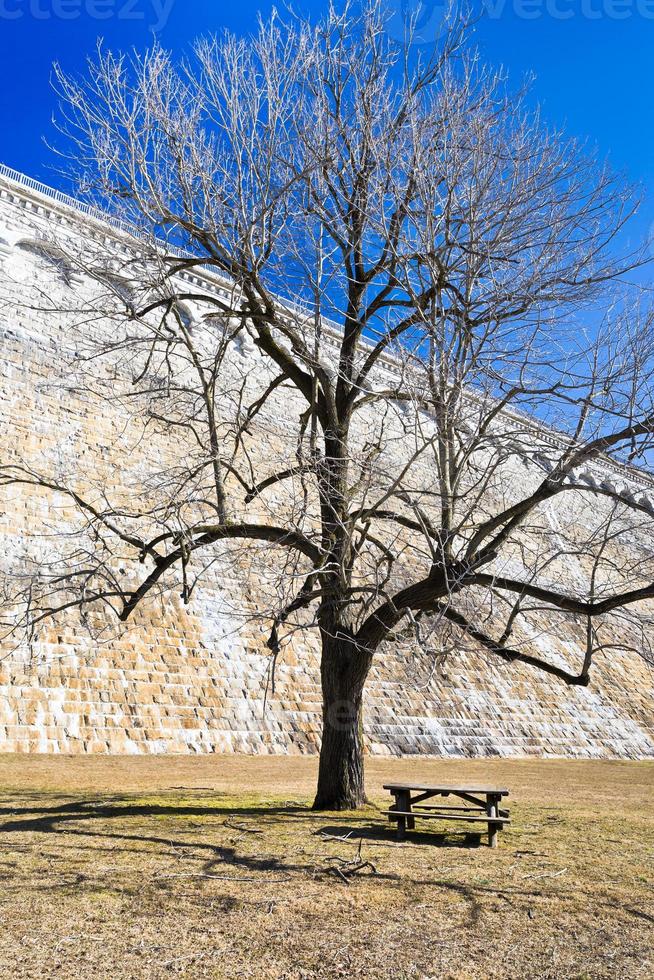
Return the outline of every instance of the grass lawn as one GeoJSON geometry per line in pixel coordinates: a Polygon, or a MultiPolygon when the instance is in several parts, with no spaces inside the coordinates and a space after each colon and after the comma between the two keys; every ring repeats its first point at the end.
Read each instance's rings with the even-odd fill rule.
{"type": "Polygon", "coordinates": [[[654,763],[534,761],[367,760],[368,790],[374,805],[356,814],[314,814],[308,809],[317,769],[315,758],[209,756],[201,757],[82,757],[0,756],[0,977],[67,980],[184,977],[309,979],[350,977],[395,980],[426,978],[651,978],[654,973],[654,763]],[[456,783],[470,779],[509,786],[512,825],[500,835],[500,848],[494,851],[457,825],[424,822],[400,844],[375,808],[384,804],[383,781],[397,778],[456,783]],[[358,856],[370,865],[345,881],[335,869],[358,856]]]}

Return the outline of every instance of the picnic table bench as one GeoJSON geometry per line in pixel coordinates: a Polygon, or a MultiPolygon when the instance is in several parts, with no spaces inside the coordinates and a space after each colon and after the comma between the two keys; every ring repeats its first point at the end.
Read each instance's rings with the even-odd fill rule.
{"type": "Polygon", "coordinates": [[[393,783],[383,785],[393,796],[395,801],[385,813],[390,821],[397,823],[397,840],[404,840],[406,828],[415,829],[415,818],[426,819],[451,820],[486,823],[488,828],[489,844],[493,848],[498,846],[498,831],[510,822],[509,811],[500,807],[502,798],[509,795],[508,789],[483,786],[476,784],[453,786],[415,784],[411,783],[393,783]],[[426,801],[441,798],[453,797],[464,802],[465,806],[438,803],[427,804],[426,801]]]}

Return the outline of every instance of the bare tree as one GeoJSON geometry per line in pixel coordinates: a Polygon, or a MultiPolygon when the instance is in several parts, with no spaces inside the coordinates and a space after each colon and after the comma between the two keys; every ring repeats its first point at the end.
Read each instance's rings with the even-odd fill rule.
{"type": "Polygon", "coordinates": [[[140,604],[180,584],[186,602],[208,570],[247,560],[258,567],[258,615],[269,622],[272,660],[298,629],[319,631],[324,718],[316,808],[356,808],[364,799],[361,697],[371,665],[389,643],[417,643],[434,654],[470,643],[509,663],[525,662],[571,685],[587,685],[594,654],[624,646],[647,655],[647,600],[654,597],[654,513],[648,499],[628,489],[646,477],[654,435],[652,315],[620,298],[618,285],[642,256],[620,254],[620,234],[635,206],[623,183],[562,134],[548,129],[501,77],[479,66],[465,23],[453,15],[427,56],[389,40],[382,4],[371,0],[361,9],[331,10],[319,25],[271,17],[251,39],[201,40],[183,65],[159,48],[126,58],[100,50],[82,81],[57,72],[69,159],[78,169],[79,195],[134,230],[129,248],[91,238],[84,250],[60,244],[62,262],[92,283],[72,312],[85,365],[111,364],[111,371],[86,382],[99,396],[123,401],[145,429],[166,436],[167,452],[132,490],[59,479],[28,461],[2,467],[3,484],[32,484],[67,498],[80,517],[74,548],[49,559],[7,598],[11,630],[28,629],[67,608],[127,620],[140,604]],[[581,654],[580,665],[540,656],[536,639],[545,631],[581,654]],[[234,365],[234,351],[246,345],[253,366],[246,378],[234,365]]]}

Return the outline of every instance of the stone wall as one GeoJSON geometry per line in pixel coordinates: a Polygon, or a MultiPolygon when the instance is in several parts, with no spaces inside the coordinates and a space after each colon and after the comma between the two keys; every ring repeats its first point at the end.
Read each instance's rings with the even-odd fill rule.
{"type": "MultiPolygon", "coordinates": [[[[317,647],[311,632],[297,635],[277,666],[275,690],[266,692],[270,662],[265,633],[248,612],[252,589],[246,570],[237,566],[230,577],[207,582],[187,607],[174,598],[144,606],[126,629],[93,639],[72,619],[45,626],[29,649],[4,644],[0,672],[0,752],[188,752],[309,753],[319,745],[320,686],[317,647]]],[[[459,653],[434,672],[418,653],[390,652],[377,660],[367,689],[364,720],[369,751],[380,754],[421,753],[447,756],[544,755],[635,758],[654,755],[654,702],[651,670],[637,655],[618,652],[598,659],[589,689],[573,689],[525,667],[492,662],[480,654],[459,653]]],[[[65,322],[39,311],[39,295],[82,286],[66,281],[38,253],[39,236],[54,226],[70,227],[83,237],[89,219],[60,198],[0,175],[0,457],[45,460],[63,472],[72,464],[106,465],[109,480],[113,458],[129,444],[123,418],[96,412],[85,396],[72,394],[67,375],[73,354],[65,322]]],[[[0,548],[7,568],[18,570],[36,549],[48,549],[48,531],[61,526],[64,505],[36,492],[18,488],[0,492],[0,548]]],[[[544,656],[564,656],[560,637],[539,640],[544,656]]],[[[629,492],[648,495],[653,490],[647,479],[631,473],[629,492]]],[[[264,420],[269,442],[284,436],[282,418],[264,420]]],[[[244,347],[234,371],[248,372],[251,353],[244,347]]],[[[129,465],[138,468],[146,459],[134,458],[129,465]]]]}

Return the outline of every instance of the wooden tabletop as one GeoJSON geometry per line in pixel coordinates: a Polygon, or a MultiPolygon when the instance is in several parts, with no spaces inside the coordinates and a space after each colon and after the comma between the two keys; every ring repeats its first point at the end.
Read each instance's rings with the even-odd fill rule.
{"type": "Polygon", "coordinates": [[[428,785],[412,783],[394,783],[390,784],[384,784],[383,788],[390,791],[394,791],[399,790],[403,791],[412,790],[420,792],[428,792],[441,793],[445,792],[458,793],[467,793],[490,794],[501,796],[509,796],[509,790],[505,788],[501,788],[485,786],[480,786],[476,784],[466,785],[428,785]]]}

